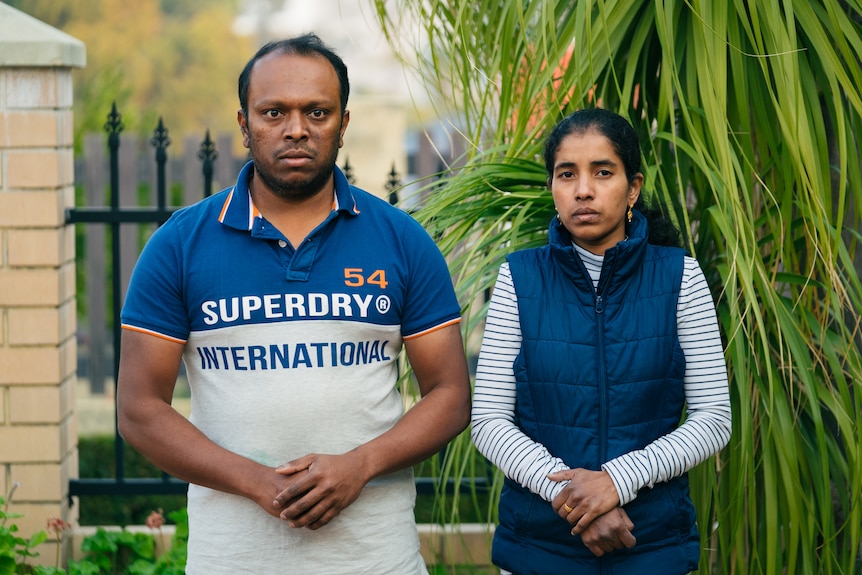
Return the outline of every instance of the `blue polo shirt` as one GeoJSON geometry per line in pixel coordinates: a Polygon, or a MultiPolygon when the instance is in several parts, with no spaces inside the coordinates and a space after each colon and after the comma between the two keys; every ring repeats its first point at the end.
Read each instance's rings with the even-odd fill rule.
{"type": "MultiPolygon", "coordinates": [[[[334,210],[296,249],[255,209],[247,187],[254,168],[250,162],[241,171],[235,186],[177,212],[149,239],[133,273],[122,313],[122,327],[184,344],[184,361],[191,389],[192,411],[190,420],[215,443],[272,468],[307,453],[344,453],[392,428],[403,413],[404,402],[397,390],[399,352],[403,341],[460,321],[460,310],[445,261],[432,239],[410,215],[351,185],[336,167],[334,210]]],[[[247,500],[192,485],[189,491],[190,565],[220,563],[231,573],[230,558],[221,554],[223,549],[271,549],[258,566],[262,573],[284,559],[301,566],[300,556],[309,555],[309,568],[320,570],[320,556],[347,537],[360,567],[378,556],[407,554],[406,564],[414,560],[414,539],[391,543],[393,549],[380,550],[394,530],[412,524],[413,482],[409,470],[370,482],[360,498],[316,537],[307,530],[290,530],[247,500]],[[246,543],[236,538],[239,530],[230,529],[228,541],[209,531],[229,517],[242,524],[264,525],[246,543]],[[381,528],[359,538],[351,521],[367,521],[370,513],[379,514],[380,504],[398,509],[379,518],[381,528]],[[385,485],[378,499],[370,492],[385,485]]]]}

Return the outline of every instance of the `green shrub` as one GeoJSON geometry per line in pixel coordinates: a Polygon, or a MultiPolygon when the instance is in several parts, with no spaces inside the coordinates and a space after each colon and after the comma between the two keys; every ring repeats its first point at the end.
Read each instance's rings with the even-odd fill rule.
{"type": "MultiPolygon", "coordinates": [[[[171,513],[186,508],[187,499],[185,495],[99,495],[79,497],[79,524],[89,526],[117,525],[122,526],[144,524],[147,517],[154,509],[164,509],[166,517],[171,517],[171,513]]],[[[114,451],[114,435],[79,437],[78,447],[79,453],[79,476],[83,478],[115,478],[114,451]]],[[[158,478],[162,476],[162,472],[128,444],[124,444],[124,464],[123,469],[125,478],[158,478]]]]}
{"type": "Polygon", "coordinates": [[[184,508],[169,514],[169,518],[176,523],[176,530],[169,549],[159,557],[155,558],[155,539],[153,534],[139,533],[131,533],[125,530],[117,531],[109,531],[99,528],[95,534],[84,539],[82,549],[86,554],[83,561],[69,563],[69,575],[92,575],[115,574],[142,575],[182,575],[185,570],[188,535],[188,518],[184,508]]]}
{"type": "MultiPolygon", "coordinates": [[[[25,562],[30,558],[39,556],[35,548],[47,539],[46,531],[40,531],[27,540],[17,535],[18,529],[17,525],[8,521],[20,517],[20,515],[8,512],[8,507],[5,499],[0,496],[0,575],[21,575],[35,573],[48,575],[61,572],[54,569],[31,567],[25,562]]],[[[13,485],[13,492],[17,485],[13,485]]]]}

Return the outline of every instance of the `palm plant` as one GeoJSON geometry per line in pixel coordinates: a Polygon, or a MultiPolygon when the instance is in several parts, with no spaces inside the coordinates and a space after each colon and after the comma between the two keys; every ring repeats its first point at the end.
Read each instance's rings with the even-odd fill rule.
{"type": "MultiPolygon", "coordinates": [[[[646,190],[674,216],[712,286],[726,346],[734,417],[732,442],[720,455],[691,473],[703,540],[701,570],[708,573],[858,573],[862,535],[862,336],[862,284],[860,135],[862,131],[862,4],[857,0],[771,0],[716,2],[696,0],[423,0],[374,0],[377,16],[391,45],[423,82],[439,117],[447,119],[469,151],[435,181],[418,215],[448,256],[464,309],[468,345],[480,336],[487,293],[506,252],[542,243],[553,208],[539,156],[543,135],[568,111],[598,104],[629,117],[645,141],[646,190]]],[[[471,475],[480,460],[465,434],[450,447],[443,473],[452,479],[471,475]]],[[[449,520],[457,520],[457,506],[446,502],[449,520]]],[[[495,520],[493,504],[486,510],[489,523],[495,520]]]]}

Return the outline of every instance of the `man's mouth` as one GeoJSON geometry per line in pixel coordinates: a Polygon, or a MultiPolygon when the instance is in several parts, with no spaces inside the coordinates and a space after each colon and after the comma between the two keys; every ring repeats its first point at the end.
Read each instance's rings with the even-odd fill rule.
{"type": "Polygon", "coordinates": [[[296,167],[304,165],[312,161],[312,156],[308,153],[303,151],[293,150],[282,153],[277,156],[278,161],[292,167],[296,167]]]}

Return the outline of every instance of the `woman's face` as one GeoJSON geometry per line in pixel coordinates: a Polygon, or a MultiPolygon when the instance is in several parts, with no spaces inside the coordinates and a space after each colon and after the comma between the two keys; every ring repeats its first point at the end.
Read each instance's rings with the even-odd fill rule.
{"type": "Polygon", "coordinates": [[[556,153],[553,172],[548,182],[560,220],[576,244],[598,255],[603,255],[605,251],[625,239],[626,210],[637,201],[643,181],[643,175],[638,173],[629,184],[623,163],[608,138],[593,130],[584,133],[570,134],[563,138],[556,153]]]}

